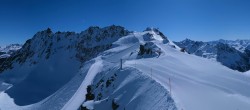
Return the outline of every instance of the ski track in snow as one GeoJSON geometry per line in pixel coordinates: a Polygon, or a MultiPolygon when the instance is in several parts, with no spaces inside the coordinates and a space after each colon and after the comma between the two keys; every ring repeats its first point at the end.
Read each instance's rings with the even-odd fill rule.
{"type": "Polygon", "coordinates": [[[72,97],[64,106],[62,109],[63,110],[75,110],[79,108],[82,103],[83,101],[84,103],[85,98],[85,94],[87,94],[87,90],[86,92],[87,86],[92,84],[93,80],[98,73],[101,72],[101,71],[103,67],[102,60],[95,60],[95,63],[92,65],[87,73],[87,74],[81,85],[74,95],[72,97]]]}

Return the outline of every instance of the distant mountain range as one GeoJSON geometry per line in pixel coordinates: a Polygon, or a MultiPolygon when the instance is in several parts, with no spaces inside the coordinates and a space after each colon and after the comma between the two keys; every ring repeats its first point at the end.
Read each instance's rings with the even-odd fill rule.
{"type": "Polygon", "coordinates": [[[8,45],[4,47],[0,47],[0,58],[7,58],[8,57],[15,52],[20,49],[21,49],[22,45],[20,44],[12,44],[8,45]]]}
{"type": "MultiPolygon", "coordinates": [[[[206,58],[217,61],[226,66],[234,70],[239,70],[237,71],[244,72],[250,70],[250,40],[226,40],[220,39],[220,40],[204,42],[202,41],[198,41],[187,39],[184,40],[179,42],[173,42],[180,47],[185,49],[189,54],[193,54],[201,57],[206,58]]],[[[22,48],[23,44],[11,44],[4,47],[0,47],[0,62],[1,64],[1,59],[10,57],[12,54],[22,48]]]]}
{"type": "MultiPolygon", "coordinates": [[[[193,54],[201,57],[206,58],[217,61],[226,66],[234,70],[239,70],[237,71],[244,72],[250,70],[250,40],[226,40],[220,39],[220,40],[204,42],[202,41],[198,41],[187,39],[185,39],[185,40],[177,42],[173,42],[177,45],[182,48],[187,52],[190,54],[193,54]]],[[[1,64],[1,59],[10,57],[12,54],[22,48],[22,44],[11,44],[4,47],[0,47],[0,62],[1,64]]]]}
{"type": "Polygon", "coordinates": [[[250,56],[250,40],[222,40],[222,39],[215,41],[211,41],[207,42],[190,40],[191,39],[185,39],[185,40],[178,42],[173,42],[180,47],[186,49],[184,50],[190,54],[193,54],[199,56],[210,59],[215,60],[228,67],[234,70],[237,70],[243,72],[248,71],[250,68],[250,60],[249,62],[250,56]]]}

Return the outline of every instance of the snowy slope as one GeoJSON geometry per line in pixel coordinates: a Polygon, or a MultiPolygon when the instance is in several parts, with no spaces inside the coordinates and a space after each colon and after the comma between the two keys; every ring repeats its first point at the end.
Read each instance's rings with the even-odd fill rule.
{"type": "MultiPolygon", "coordinates": [[[[15,93],[27,88],[32,94],[39,93],[34,91],[34,86],[43,87],[45,81],[50,81],[50,83],[46,83],[46,87],[40,89],[40,91],[50,90],[46,88],[49,85],[58,88],[44,97],[37,101],[24,105],[17,104],[14,98],[7,92],[0,92],[0,108],[5,110],[12,109],[21,110],[19,109],[30,110],[36,109],[41,110],[59,110],[57,109],[72,110],[76,109],[82,106],[99,110],[116,108],[119,110],[178,110],[238,110],[248,110],[250,107],[250,94],[249,90],[250,86],[250,77],[239,72],[228,69],[217,62],[201,58],[197,56],[188,54],[185,52],[181,52],[179,47],[170,40],[156,29],[149,28],[142,32],[137,32],[131,33],[125,36],[107,40],[98,44],[94,40],[90,46],[91,47],[98,45],[105,45],[112,43],[111,47],[98,53],[94,56],[83,62],[78,62],[78,60],[82,61],[79,56],[75,57],[71,60],[72,55],[77,54],[80,50],[70,50],[59,49],[46,60],[38,59],[39,63],[34,64],[38,66],[24,66],[29,64],[24,63],[23,66],[17,67],[16,66],[12,69],[5,70],[4,74],[11,74],[1,77],[5,83],[1,83],[1,90],[6,91],[15,90],[15,93]],[[23,78],[11,79],[11,75],[17,77],[19,68],[23,71],[27,73],[27,77],[23,78]],[[56,81],[60,81],[59,79],[69,77],[68,81],[63,81],[64,84],[60,84],[60,87],[56,86],[56,81]],[[91,99],[85,97],[90,94],[94,94],[95,98],[91,99]],[[30,84],[41,78],[40,83],[30,84]],[[51,70],[45,66],[48,64],[53,67],[51,70]],[[39,73],[42,69],[49,69],[43,73],[39,73]],[[11,84],[6,84],[6,79],[10,80],[11,84]],[[122,70],[120,67],[120,59],[122,59],[122,70]],[[89,93],[88,87],[91,87],[91,93],[89,93]],[[19,87],[24,83],[28,85],[19,87]],[[55,77],[50,80],[47,80],[51,77],[55,77]],[[63,77],[62,75],[72,75],[63,77]],[[30,68],[34,71],[29,72],[30,68]]],[[[72,44],[76,40],[62,39],[60,40],[70,42],[65,44],[72,44]]],[[[72,38],[79,38],[76,36],[72,38]]]]}
{"type": "Polygon", "coordinates": [[[248,71],[243,74],[246,74],[250,76],[250,71],[248,71]]]}
{"type": "MultiPolygon", "coordinates": [[[[125,61],[133,60],[137,59],[138,50],[139,44],[140,46],[140,41],[144,43],[147,42],[143,40],[142,36],[148,33],[153,33],[152,41],[157,39],[162,42],[165,40],[154,34],[151,30],[150,32],[140,33],[135,33],[129,36],[123,37],[113,44],[119,45],[118,47],[105,51],[102,55],[103,60],[104,64],[109,69],[100,73],[95,79],[92,85],[94,94],[97,96],[95,102],[91,105],[96,109],[112,109],[112,100],[119,105],[118,109],[121,110],[125,109],[132,110],[130,109],[141,110],[175,110],[177,109],[174,102],[169,93],[164,87],[142,72],[137,69],[133,67],[124,67],[121,71],[119,66],[121,57],[125,61]]],[[[89,105],[84,103],[83,105],[89,105]]]]}
{"type": "MultiPolygon", "coordinates": [[[[136,63],[138,68],[148,74],[149,68],[153,68],[153,77],[163,85],[167,88],[168,86],[168,78],[171,78],[172,82],[172,93],[178,107],[187,110],[231,110],[235,109],[248,110],[250,101],[249,96],[249,77],[246,77],[237,72],[229,70],[219,64],[209,61],[195,57],[191,57],[186,55],[176,54],[175,51],[171,52],[168,51],[169,56],[163,56],[166,58],[152,60],[152,59],[137,61],[136,63]],[[158,62],[153,64],[152,62],[158,62]]],[[[134,61],[130,62],[126,62],[131,65],[135,62],[134,61]]]]}
{"type": "Polygon", "coordinates": [[[171,78],[172,95],[179,109],[190,110],[235,110],[233,109],[248,110],[250,107],[250,97],[249,89],[250,85],[249,81],[249,77],[247,77],[238,72],[230,70],[222,66],[218,63],[208,60],[197,57],[179,52],[179,51],[156,40],[154,43],[158,46],[166,53],[158,58],[139,59],[126,61],[125,65],[129,67],[135,67],[134,65],[136,64],[136,69],[150,76],[150,68],[152,68],[152,77],[158,82],[162,85],[169,90],[168,78],[171,78]]]}
{"type": "MultiPolygon", "coordinates": [[[[139,44],[148,42],[143,39],[143,35],[146,33],[134,33],[135,37],[131,36],[124,37],[116,43],[121,46],[107,51],[104,55],[104,60],[111,63],[117,61],[119,66],[119,59],[124,58],[124,71],[112,72],[99,76],[93,86],[99,86],[94,91],[95,95],[102,93],[103,98],[95,100],[94,104],[85,103],[82,105],[91,105],[97,108],[107,108],[111,106],[111,100],[115,100],[120,105],[118,109],[130,108],[129,104],[125,101],[130,99],[128,99],[123,96],[125,91],[131,90],[132,86],[127,87],[128,86],[127,82],[133,82],[134,85],[140,82],[140,78],[132,77],[123,81],[124,83],[119,83],[119,75],[130,75],[131,73],[139,71],[140,75],[142,75],[137,77],[146,77],[151,78],[159,84],[165,88],[165,90],[156,88],[160,90],[148,93],[144,91],[150,91],[153,89],[142,89],[143,92],[135,90],[137,92],[133,96],[137,98],[138,94],[144,97],[143,101],[148,100],[153,101],[160,98],[150,98],[149,96],[160,91],[167,91],[168,95],[162,98],[168,97],[170,88],[169,79],[170,77],[171,89],[171,95],[174,101],[174,105],[179,109],[188,110],[233,110],[237,109],[242,110],[248,110],[250,107],[250,97],[249,89],[250,85],[249,80],[250,77],[246,76],[241,73],[229,69],[216,62],[180,52],[180,51],[167,44],[162,43],[162,40],[152,40],[152,42],[160,48],[163,52],[160,57],[142,58],[138,58],[136,53],[131,55],[134,51],[139,51],[139,44]],[[114,85],[110,87],[105,87],[108,78],[112,79],[113,73],[117,74],[118,78],[114,76],[114,85]],[[122,43],[127,41],[133,42],[133,44],[122,43]],[[117,93],[122,87],[123,91],[117,93]],[[137,49],[133,46],[137,44],[137,49]],[[137,80],[134,83],[133,80],[137,80]],[[127,71],[129,72],[122,72],[127,71]]],[[[134,109],[141,109],[146,106],[147,107],[142,109],[163,109],[162,106],[166,109],[175,109],[174,107],[167,105],[159,105],[151,106],[150,104],[155,102],[143,102],[146,103],[139,106],[134,106],[134,109]]],[[[139,87],[143,87],[146,82],[142,82],[139,87]]],[[[166,101],[167,103],[171,105],[171,102],[166,101]]],[[[138,102],[142,101],[139,97],[138,102]]]]}
{"type": "MultiPolygon", "coordinates": [[[[142,76],[152,77],[154,80],[169,91],[169,77],[171,81],[171,94],[175,102],[178,109],[189,110],[233,110],[237,109],[242,110],[248,110],[250,107],[250,97],[249,89],[250,85],[249,81],[249,77],[242,74],[236,71],[233,71],[225,67],[220,64],[210,60],[204,59],[188,54],[182,53],[168,44],[163,44],[161,40],[152,40],[156,45],[163,50],[164,54],[162,54],[159,58],[155,57],[149,58],[141,58],[130,56],[130,53],[138,49],[134,48],[133,45],[129,46],[126,44],[122,45],[121,43],[135,38],[140,41],[134,40],[134,42],[145,43],[142,37],[144,33],[136,33],[134,38],[128,35],[127,40],[118,42],[122,46],[115,49],[108,50],[115,53],[107,56],[106,61],[113,62],[119,62],[120,58],[126,59],[124,63],[124,71],[131,70],[130,68],[137,69],[131,71],[140,71],[142,76]],[[122,50],[121,47],[129,47],[122,50]],[[111,56],[110,60],[108,56],[111,56]]],[[[102,98],[98,101],[94,102],[94,107],[99,108],[104,108],[110,107],[111,100],[115,99],[118,104],[120,104],[121,109],[130,107],[126,102],[127,98],[119,98],[123,96],[123,95],[115,93],[120,89],[118,80],[118,88],[115,82],[113,90],[116,91],[111,93],[107,97],[102,98]],[[107,99],[110,103],[106,102],[107,99]]],[[[160,105],[156,105],[151,108],[153,106],[147,105],[140,105],[151,109],[160,109],[160,105]]],[[[130,74],[134,72],[119,72],[115,74],[130,74]]],[[[98,87],[96,91],[95,89],[95,94],[101,93],[98,87]]],[[[112,87],[102,91],[112,91],[112,87]]],[[[148,96],[143,100],[151,100],[148,96]]],[[[142,93],[143,94],[147,94],[146,96],[152,95],[147,93],[142,93]]],[[[165,109],[168,109],[169,106],[165,105],[165,109]]],[[[134,76],[133,78],[127,79],[128,80],[133,80],[134,76]]],[[[95,84],[99,85],[98,80],[95,84]]],[[[143,87],[143,84],[140,84],[140,87],[143,87]]],[[[146,88],[142,91],[148,91],[146,88]]],[[[142,92],[138,91],[139,95],[142,92]]],[[[127,92],[127,89],[123,90],[127,92]]],[[[159,90],[162,91],[167,91],[165,90],[159,90]]],[[[120,79],[115,79],[115,81],[120,79]]],[[[105,82],[105,78],[103,78],[105,82]]],[[[139,81],[139,77],[137,80],[139,81]]],[[[126,80],[124,83],[126,84],[126,80]]]]}

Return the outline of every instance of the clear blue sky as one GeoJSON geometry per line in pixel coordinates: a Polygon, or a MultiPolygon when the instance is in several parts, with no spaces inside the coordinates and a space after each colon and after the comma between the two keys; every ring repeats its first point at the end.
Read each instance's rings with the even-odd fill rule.
{"type": "Polygon", "coordinates": [[[206,41],[211,40],[216,40],[221,38],[226,39],[250,39],[250,0],[0,0],[0,45],[5,45],[11,43],[22,43],[33,36],[38,31],[43,30],[49,27],[54,31],[74,31],[79,32],[86,29],[88,27],[93,25],[102,27],[114,24],[123,26],[130,30],[142,31],[147,27],[158,27],[167,36],[172,40],[178,41],[187,38],[206,41]]]}

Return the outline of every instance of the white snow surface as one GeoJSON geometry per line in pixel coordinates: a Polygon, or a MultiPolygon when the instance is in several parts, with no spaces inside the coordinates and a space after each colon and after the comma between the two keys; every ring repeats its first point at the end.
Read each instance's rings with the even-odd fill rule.
{"type": "Polygon", "coordinates": [[[250,76],[250,71],[248,71],[243,74],[245,74],[250,76]]]}
{"type": "Polygon", "coordinates": [[[0,54],[0,58],[6,58],[10,57],[10,55],[14,52],[19,50],[20,48],[21,50],[22,45],[20,44],[12,44],[2,47],[0,47],[0,52],[5,53],[1,55],[0,54]]]}
{"type": "Polygon", "coordinates": [[[8,54],[2,54],[1,56],[0,54],[0,58],[7,58],[11,56],[8,54]]]}
{"type": "MultiPolygon", "coordinates": [[[[169,97],[169,92],[179,110],[250,110],[250,76],[242,74],[242,73],[228,69],[217,62],[180,52],[179,48],[174,48],[170,45],[174,45],[171,41],[168,43],[163,43],[159,36],[154,34],[154,38],[149,42],[153,42],[163,53],[159,57],[139,58],[137,56],[139,49],[139,45],[149,41],[144,41],[143,36],[147,31],[144,32],[135,32],[135,33],[121,38],[117,41],[113,43],[116,47],[106,51],[96,58],[88,62],[86,62],[76,75],[65,85],[56,91],[56,92],[40,102],[24,106],[19,106],[15,104],[12,98],[2,91],[0,94],[0,109],[5,110],[19,110],[26,109],[31,110],[36,109],[45,110],[55,110],[59,109],[68,110],[76,110],[85,100],[86,89],[88,85],[93,83],[99,77],[102,72],[109,74],[108,70],[118,66],[122,57],[123,61],[123,65],[124,71],[118,71],[118,74],[126,75],[117,82],[118,84],[111,94],[106,94],[108,98],[113,97],[120,102],[121,106],[127,107],[131,109],[143,110],[148,109],[165,109],[160,107],[168,102],[166,101],[159,101],[159,97],[169,97]],[[141,88],[126,95],[126,91],[131,91],[131,87],[141,88]],[[162,92],[168,95],[162,95],[156,96],[162,92]],[[129,98],[122,99],[126,96],[129,96],[129,98]],[[145,84],[151,85],[149,87],[145,85],[145,84]],[[137,101],[138,106],[135,105],[137,101]],[[155,83],[150,83],[152,81],[155,83]],[[155,97],[150,97],[151,95],[155,97]]],[[[96,101],[93,106],[100,109],[111,107],[111,105],[105,105],[105,99],[100,101],[96,101]]],[[[170,110],[174,110],[177,108],[169,107],[170,110]]],[[[119,110],[124,110],[120,106],[119,110]]]]}
{"type": "Polygon", "coordinates": [[[250,86],[249,77],[246,76],[239,72],[231,70],[227,68],[216,62],[195,56],[182,53],[177,50],[170,47],[161,43],[156,40],[154,43],[160,47],[164,52],[164,54],[158,58],[153,58],[130,60],[125,62],[125,65],[131,67],[135,67],[135,63],[137,69],[150,76],[150,69],[152,69],[152,78],[169,90],[170,89],[168,83],[170,77],[171,83],[171,92],[172,96],[175,101],[178,108],[186,110],[233,110],[237,109],[242,110],[248,110],[250,107],[250,95],[249,88],[250,86]]]}
{"type": "Polygon", "coordinates": [[[79,88],[67,103],[63,106],[62,110],[75,110],[79,108],[79,105],[83,104],[82,103],[85,99],[85,97],[84,97],[87,92],[86,90],[88,85],[91,85],[97,73],[101,72],[103,66],[102,64],[102,60],[98,60],[98,58],[95,62],[89,69],[86,76],[85,77],[80,87],[79,88]]]}
{"type": "Polygon", "coordinates": [[[20,44],[9,44],[11,45],[7,45],[3,47],[0,47],[0,51],[3,52],[9,53],[7,52],[11,51],[16,51],[22,48],[22,45],[20,44]]]}

